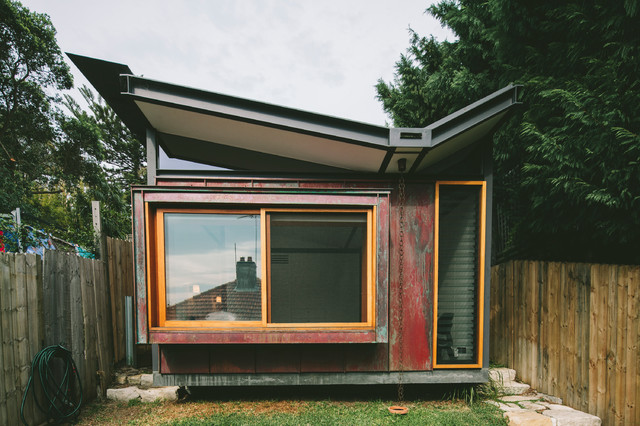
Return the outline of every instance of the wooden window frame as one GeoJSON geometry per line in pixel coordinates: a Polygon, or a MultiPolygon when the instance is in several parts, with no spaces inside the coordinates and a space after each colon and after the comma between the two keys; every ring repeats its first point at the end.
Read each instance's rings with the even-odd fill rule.
{"type": "Polygon", "coordinates": [[[374,330],[376,322],[376,206],[366,206],[354,208],[311,208],[303,206],[298,207],[276,208],[248,205],[237,208],[216,207],[188,208],[173,206],[160,206],[153,208],[146,203],[145,210],[146,216],[147,274],[148,314],[150,331],[186,330],[239,331],[245,330],[251,332],[273,330],[289,331],[374,330]],[[362,322],[298,323],[269,323],[268,314],[270,310],[270,285],[269,214],[278,212],[299,213],[366,213],[366,256],[362,266],[367,274],[362,286],[366,289],[366,303],[360,306],[366,310],[366,317],[362,322]],[[164,217],[165,213],[224,214],[255,214],[260,216],[260,248],[262,256],[261,275],[266,278],[261,280],[261,294],[262,316],[261,321],[182,321],[166,319],[166,295],[164,217]]]}
{"type": "Polygon", "coordinates": [[[434,293],[433,340],[433,369],[457,369],[482,368],[483,363],[484,309],[485,254],[486,236],[486,181],[437,181],[435,189],[434,255],[434,293]],[[476,357],[477,363],[461,364],[438,364],[437,359],[438,302],[438,287],[439,283],[438,279],[439,257],[439,225],[440,205],[439,201],[440,191],[440,186],[454,186],[459,185],[476,186],[480,187],[479,220],[480,225],[479,234],[477,298],[477,319],[476,338],[477,338],[476,357]]]}

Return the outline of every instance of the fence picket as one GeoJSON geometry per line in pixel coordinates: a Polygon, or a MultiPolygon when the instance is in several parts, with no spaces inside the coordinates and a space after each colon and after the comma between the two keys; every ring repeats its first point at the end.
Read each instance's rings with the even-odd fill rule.
{"type": "Polygon", "coordinates": [[[638,286],[640,278],[637,274],[634,274],[632,268],[627,268],[626,274],[627,294],[627,304],[626,350],[627,369],[626,373],[624,418],[630,424],[637,424],[640,420],[640,407],[637,400],[640,396],[640,356],[638,356],[638,345],[640,341],[640,323],[638,315],[639,304],[638,299],[640,296],[638,292],[638,286]]]}
{"type": "Polygon", "coordinates": [[[5,312],[5,306],[7,298],[6,294],[11,284],[10,277],[10,271],[9,262],[12,255],[5,254],[0,257],[0,342],[2,346],[0,349],[0,373],[2,373],[2,379],[0,382],[0,424],[9,424],[9,416],[10,402],[8,399],[6,387],[6,379],[10,374],[9,370],[12,366],[5,353],[11,346],[9,333],[6,329],[7,320],[8,316],[5,312]]]}
{"type": "Polygon", "coordinates": [[[640,419],[640,407],[637,401],[640,394],[640,321],[638,316],[639,304],[640,266],[568,264],[552,262],[511,261],[493,268],[492,275],[491,308],[492,360],[515,368],[523,378],[529,377],[537,390],[561,397],[570,406],[600,416],[604,424],[637,424],[640,419]],[[522,312],[527,312],[526,319],[538,323],[532,328],[523,324],[522,312]]]}
{"type": "MultiPolygon", "coordinates": [[[[30,370],[30,364],[35,354],[45,346],[62,344],[71,351],[85,390],[85,401],[96,395],[98,381],[97,374],[100,370],[100,383],[105,391],[111,377],[114,360],[114,335],[121,337],[124,333],[123,327],[113,329],[111,295],[124,292],[124,286],[132,286],[132,271],[117,271],[121,267],[132,269],[132,263],[122,263],[119,259],[131,259],[131,242],[112,240],[113,253],[108,264],[113,265],[113,275],[107,274],[105,262],[86,259],[56,251],[46,251],[43,259],[35,255],[0,253],[0,370],[0,425],[20,424],[20,405],[30,370]],[[116,281],[107,280],[108,275],[116,277],[116,281]],[[121,279],[128,276],[130,280],[121,279]]],[[[29,424],[40,424],[46,421],[45,415],[37,410],[30,396],[25,403],[25,417],[29,424]]],[[[124,340],[119,348],[124,353],[124,340]]],[[[123,308],[116,302],[116,311],[123,308]]]]}

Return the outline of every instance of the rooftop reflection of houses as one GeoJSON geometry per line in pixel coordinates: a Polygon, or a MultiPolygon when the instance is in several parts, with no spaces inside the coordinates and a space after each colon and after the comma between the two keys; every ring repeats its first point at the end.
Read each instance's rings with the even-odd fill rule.
{"type": "Polygon", "coordinates": [[[174,305],[168,306],[166,311],[167,319],[174,320],[236,321],[261,321],[261,281],[257,276],[257,267],[251,256],[246,259],[242,256],[236,264],[236,280],[218,286],[187,299],[174,305]]]}

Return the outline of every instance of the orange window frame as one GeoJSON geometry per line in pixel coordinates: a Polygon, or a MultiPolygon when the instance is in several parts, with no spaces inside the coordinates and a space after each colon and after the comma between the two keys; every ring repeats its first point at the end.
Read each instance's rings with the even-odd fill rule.
{"type": "Polygon", "coordinates": [[[254,330],[258,329],[309,330],[319,329],[366,330],[375,328],[376,250],[376,207],[360,208],[256,208],[238,209],[186,208],[166,207],[150,208],[148,202],[145,207],[147,222],[146,226],[147,262],[147,294],[149,295],[148,314],[150,330],[175,329],[245,329],[254,330]],[[366,273],[362,284],[363,288],[362,321],[343,323],[272,323],[269,318],[270,306],[270,252],[269,248],[270,234],[269,230],[270,214],[279,212],[302,213],[366,213],[366,254],[362,267],[366,273]],[[261,294],[262,316],[261,321],[179,321],[166,319],[166,295],[164,217],[165,213],[224,214],[260,214],[260,248],[262,256],[261,275],[267,279],[261,280],[261,294]]]}
{"type": "Polygon", "coordinates": [[[484,287],[485,275],[484,271],[485,255],[486,233],[486,181],[437,181],[435,189],[434,255],[434,304],[433,337],[433,368],[450,369],[481,368],[483,363],[484,309],[484,287]],[[452,186],[455,185],[461,185],[476,186],[480,187],[479,225],[480,224],[479,234],[477,298],[477,331],[476,363],[464,364],[437,364],[437,357],[438,304],[438,289],[439,245],[440,237],[439,233],[440,195],[440,186],[452,186]]]}

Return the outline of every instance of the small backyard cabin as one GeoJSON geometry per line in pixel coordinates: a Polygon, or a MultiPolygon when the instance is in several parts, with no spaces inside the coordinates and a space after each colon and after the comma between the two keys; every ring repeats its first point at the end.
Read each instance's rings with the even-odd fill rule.
{"type": "Polygon", "coordinates": [[[408,383],[476,383],[488,380],[488,325],[492,180],[491,135],[517,102],[518,86],[508,86],[424,128],[387,128],[160,82],[133,75],[128,66],[70,54],[73,61],[137,137],[147,145],[148,184],[132,188],[135,259],[137,343],[152,343],[154,379],[158,384],[201,385],[279,385],[408,383]]]}

